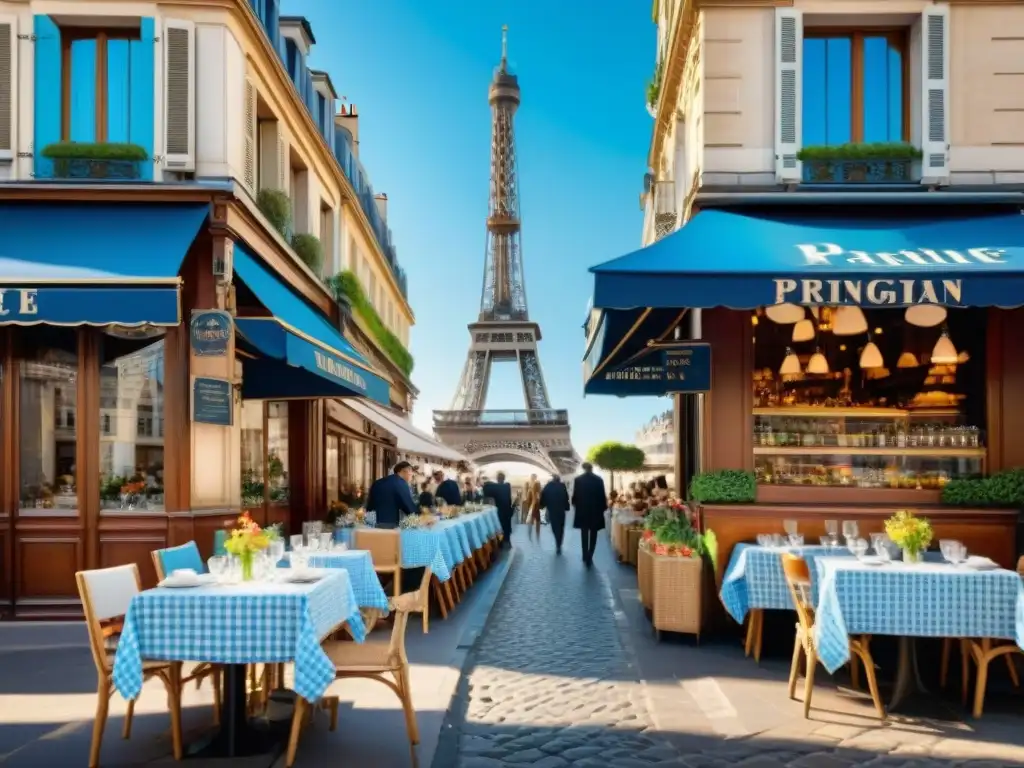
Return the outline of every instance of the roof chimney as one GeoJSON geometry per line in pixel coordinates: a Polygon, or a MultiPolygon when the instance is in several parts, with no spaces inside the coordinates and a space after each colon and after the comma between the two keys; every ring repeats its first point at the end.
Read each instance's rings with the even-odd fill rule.
{"type": "Polygon", "coordinates": [[[378,213],[383,223],[387,224],[387,213],[388,199],[386,193],[377,193],[374,197],[378,213]]]}
{"type": "Polygon", "coordinates": [[[351,138],[352,153],[358,158],[359,139],[358,124],[358,116],[355,104],[348,105],[341,104],[338,112],[335,116],[335,124],[336,128],[346,132],[351,138]]]}

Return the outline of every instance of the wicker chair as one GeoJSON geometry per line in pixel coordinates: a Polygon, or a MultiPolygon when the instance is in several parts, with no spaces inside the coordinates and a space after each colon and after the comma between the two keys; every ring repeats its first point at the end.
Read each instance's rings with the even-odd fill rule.
{"type": "MultiPolygon", "coordinates": [[[[124,625],[124,618],[132,599],[142,589],[137,565],[132,564],[110,568],[76,572],[76,580],[83,607],[92,652],[98,676],[97,704],[90,749],[88,768],[98,768],[103,735],[109,711],[109,701],[114,692],[112,676],[117,644],[124,625]]],[[[179,761],[182,756],[181,715],[181,663],[176,661],[143,661],[143,679],[160,678],[167,691],[171,718],[171,731],[174,758],[179,761]]],[[[135,700],[129,700],[122,734],[124,739],[130,739],[135,700]]]]}
{"type": "MultiPolygon", "coordinates": [[[[403,594],[390,600],[390,607],[396,617],[389,641],[367,639],[364,643],[330,640],[323,644],[324,651],[335,665],[336,679],[366,678],[380,682],[394,691],[402,703],[413,763],[416,764],[415,746],[419,743],[419,734],[412,699],[408,660],[405,648],[405,633],[410,613],[417,612],[427,596],[431,575],[431,568],[426,568],[418,591],[403,594]]],[[[311,704],[297,696],[286,758],[286,767],[291,768],[294,764],[299,736],[311,704]]],[[[337,728],[339,701],[338,697],[325,697],[323,704],[330,710],[330,730],[337,728]]]]}
{"type": "MultiPolygon", "coordinates": [[[[791,699],[796,699],[796,687],[799,675],[801,655],[806,656],[806,671],[804,705],[804,716],[808,719],[811,706],[814,678],[818,658],[814,642],[814,608],[810,601],[811,581],[807,562],[802,558],[788,553],[782,555],[783,571],[796,609],[798,620],[790,674],[788,694],[791,699]]],[[[869,648],[870,636],[864,635],[857,639],[850,638],[851,668],[858,657],[864,666],[870,693],[877,712],[880,718],[885,719],[885,710],[880,698],[874,664],[869,648]]]]}

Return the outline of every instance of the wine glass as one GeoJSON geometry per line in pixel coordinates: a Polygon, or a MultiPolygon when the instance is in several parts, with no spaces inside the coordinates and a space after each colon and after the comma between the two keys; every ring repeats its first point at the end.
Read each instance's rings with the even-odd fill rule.
{"type": "Polygon", "coordinates": [[[213,556],[208,561],[209,571],[217,581],[221,581],[226,571],[228,564],[227,558],[224,556],[213,556]]]}
{"type": "Polygon", "coordinates": [[[319,535],[319,546],[322,551],[330,551],[333,543],[333,534],[329,532],[321,532],[319,535]]]}
{"type": "Polygon", "coordinates": [[[842,521],[842,529],[843,535],[847,542],[849,547],[851,540],[858,539],[859,528],[856,521],[842,521]]]}
{"type": "Polygon", "coordinates": [[[783,528],[787,535],[791,537],[797,534],[798,530],[798,522],[792,519],[788,519],[783,521],[783,528]]]}
{"type": "Polygon", "coordinates": [[[876,532],[871,534],[870,535],[871,547],[875,552],[875,553],[880,555],[882,549],[885,549],[885,541],[888,537],[883,533],[876,532]]]}
{"type": "Polygon", "coordinates": [[[304,547],[304,534],[298,534],[290,536],[290,545],[293,552],[301,552],[304,547]]]}
{"type": "Polygon", "coordinates": [[[957,541],[948,539],[942,539],[939,543],[939,548],[943,557],[948,563],[953,564],[955,559],[956,552],[955,548],[958,543],[957,541]]]}
{"type": "Polygon", "coordinates": [[[270,557],[275,567],[280,562],[284,555],[285,548],[284,541],[278,539],[271,542],[269,547],[270,557]]]}
{"type": "Polygon", "coordinates": [[[766,548],[771,546],[771,536],[768,534],[758,534],[756,538],[759,547],[766,548]]]}
{"type": "Polygon", "coordinates": [[[848,547],[857,559],[861,559],[866,553],[868,549],[868,543],[865,539],[859,538],[851,538],[848,543],[848,547]]]}
{"type": "Polygon", "coordinates": [[[797,547],[795,548],[803,547],[804,543],[804,537],[802,534],[794,533],[789,535],[788,539],[790,547],[797,547]]]}

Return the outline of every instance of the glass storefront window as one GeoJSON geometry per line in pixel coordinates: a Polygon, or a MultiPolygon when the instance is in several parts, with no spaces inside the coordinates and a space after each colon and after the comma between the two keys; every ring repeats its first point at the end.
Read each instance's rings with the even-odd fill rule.
{"type": "Polygon", "coordinates": [[[101,508],[164,511],[164,339],[139,340],[121,336],[117,331],[105,337],[102,345],[103,359],[100,371],[100,494],[101,508]]]}
{"type": "Polygon", "coordinates": [[[340,496],[339,455],[339,437],[335,434],[328,434],[326,440],[326,487],[328,504],[339,501],[340,496]]]}
{"type": "Polygon", "coordinates": [[[289,499],[290,478],[289,473],[288,434],[288,402],[268,402],[267,407],[267,481],[270,503],[287,503],[289,499]]]}
{"type": "Polygon", "coordinates": [[[799,322],[776,323],[770,313],[754,313],[753,431],[754,470],[760,484],[796,486],[834,486],[939,491],[951,479],[985,472],[985,369],[986,311],[968,309],[871,309],[814,307],[799,322]]]}
{"type": "Polygon", "coordinates": [[[359,500],[365,498],[368,488],[368,481],[366,469],[368,446],[365,441],[349,438],[346,442],[347,466],[347,476],[343,478],[343,487],[342,500],[351,506],[359,500]]]}
{"type": "Polygon", "coordinates": [[[19,378],[19,404],[20,506],[21,510],[40,509],[76,511],[78,507],[77,486],[77,423],[78,333],[72,329],[45,327],[24,329],[21,337],[23,351],[18,364],[19,378]]]}
{"type": "Polygon", "coordinates": [[[241,503],[243,507],[263,506],[265,494],[264,433],[264,401],[247,400],[242,403],[241,428],[241,503]]]}

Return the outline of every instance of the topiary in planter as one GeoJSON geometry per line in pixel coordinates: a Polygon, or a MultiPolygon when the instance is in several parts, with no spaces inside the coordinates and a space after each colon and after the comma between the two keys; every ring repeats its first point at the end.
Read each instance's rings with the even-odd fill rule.
{"type": "Polygon", "coordinates": [[[306,233],[294,234],[291,240],[292,247],[307,266],[316,274],[320,276],[323,262],[323,251],[321,242],[316,236],[306,233]]]}
{"type": "Polygon", "coordinates": [[[257,205],[261,212],[281,235],[287,239],[291,223],[291,206],[290,199],[283,191],[274,189],[261,189],[257,196],[257,205]]]}

